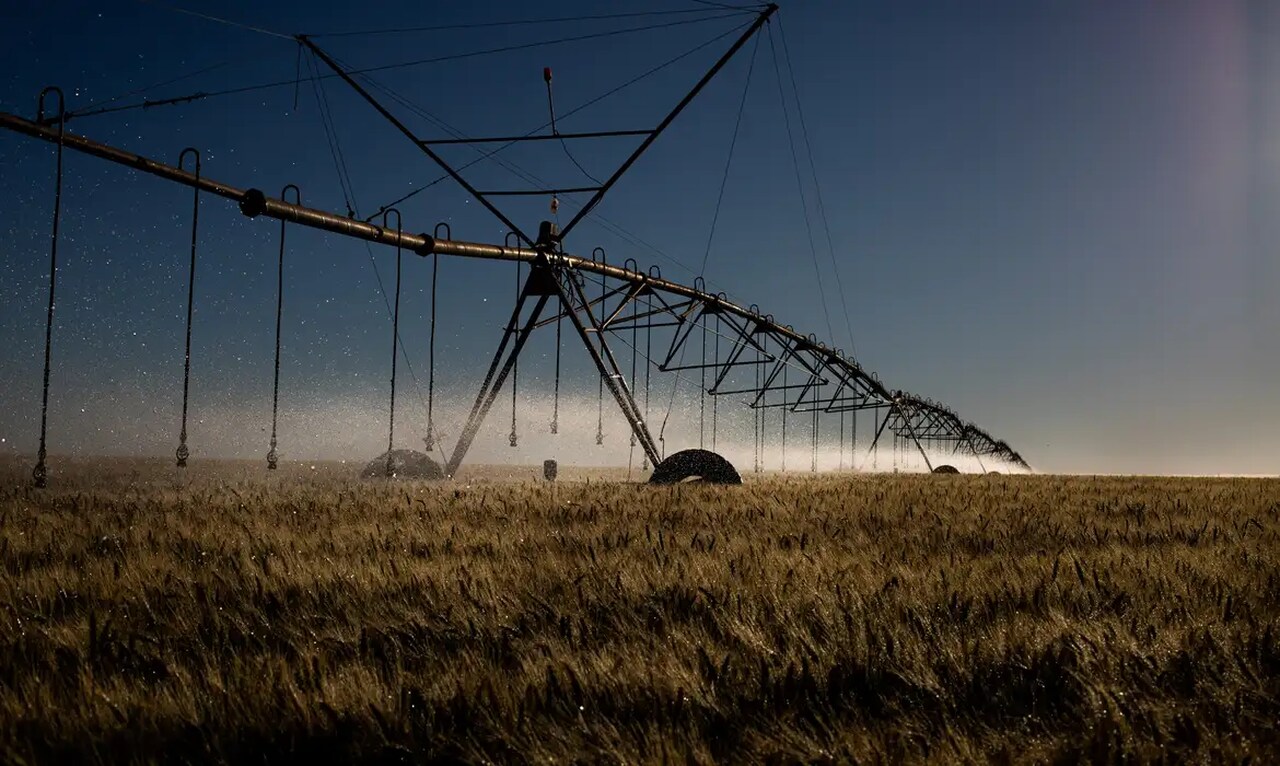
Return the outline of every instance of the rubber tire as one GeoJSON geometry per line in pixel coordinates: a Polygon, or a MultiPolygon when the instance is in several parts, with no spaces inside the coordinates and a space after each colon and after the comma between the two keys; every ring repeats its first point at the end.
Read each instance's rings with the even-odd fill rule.
{"type": "Polygon", "coordinates": [[[932,473],[939,474],[958,474],[961,472],[953,466],[945,464],[934,467],[932,473]]]}
{"type": "Polygon", "coordinates": [[[405,480],[443,480],[445,476],[442,467],[426,454],[418,451],[403,449],[396,449],[391,452],[391,460],[394,473],[393,477],[387,477],[385,472],[387,460],[387,452],[369,462],[361,473],[362,478],[368,479],[391,478],[405,480]]]}
{"type": "Polygon", "coordinates": [[[742,478],[731,463],[717,453],[701,449],[688,449],[673,454],[658,464],[649,480],[649,484],[662,485],[677,484],[696,477],[700,482],[715,484],[742,484],[742,478]]]}

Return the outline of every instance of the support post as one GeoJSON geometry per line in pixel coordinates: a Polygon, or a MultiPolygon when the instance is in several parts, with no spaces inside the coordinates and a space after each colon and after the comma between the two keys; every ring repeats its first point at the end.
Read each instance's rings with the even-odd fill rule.
{"type": "Polygon", "coordinates": [[[561,301],[561,307],[573,325],[605,383],[628,421],[634,435],[650,461],[655,466],[661,462],[661,456],[640,410],[610,349],[603,329],[591,310],[589,301],[577,281],[570,280],[575,297],[581,301],[582,308],[592,326],[589,330],[584,324],[562,282],[557,279],[555,285],[561,301]],[[591,337],[593,332],[601,345],[598,350],[593,343],[591,337]]]}
{"type": "Polygon", "coordinates": [[[520,317],[526,301],[531,294],[531,284],[539,275],[539,269],[535,266],[527,279],[480,390],[445,470],[447,477],[453,477],[470,447],[483,421],[516,361],[548,299],[546,294],[539,296],[529,317],[518,331],[520,317]],[[514,335],[515,340],[509,356],[503,362],[503,356],[514,335]]]}
{"type": "Polygon", "coordinates": [[[888,424],[896,405],[893,405],[886,413],[884,418],[876,429],[873,440],[868,449],[868,456],[873,460],[873,470],[878,470],[878,440],[888,424]]]}
{"type": "Polygon", "coordinates": [[[903,421],[907,431],[925,462],[927,469],[932,473],[933,467],[927,453],[921,444],[910,421],[910,417],[903,417],[903,421]]]}

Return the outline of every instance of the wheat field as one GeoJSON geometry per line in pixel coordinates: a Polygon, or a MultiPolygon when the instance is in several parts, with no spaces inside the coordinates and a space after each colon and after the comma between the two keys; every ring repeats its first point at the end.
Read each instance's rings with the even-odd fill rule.
{"type": "Polygon", "coordinates": [[[1010,476],[846,475],[749,477],[744,487],[650,487],[572,471],[554,486],[533,480],[533,468],[436,484],[358,480],[353,465],[288,465],[274,476],[252,464],[196,464],[184,475],[157,461],[61,463],[49,490],[32,490],[17,464],[0,471],[0,759],[7,763],[156,762],[772,763],[1277,761],[1280,753],[1280,480],[1010,476]]]}

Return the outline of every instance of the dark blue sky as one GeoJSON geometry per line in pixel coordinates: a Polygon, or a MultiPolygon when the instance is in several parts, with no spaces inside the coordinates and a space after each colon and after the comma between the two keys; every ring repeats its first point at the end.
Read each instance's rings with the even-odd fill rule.
{"type": "MultiPolygon", "coordinates": [[[[810,184],[807,188],[831,330],[824,316],[782,117],[769,36],[760,38],[728,189],[705,271],[709,284],[848,349],[890,384],[942,400],[1014,446],[1043,471],[1274,472],[1279,414],[1272,382],[1280,371],[1277,246],[1280,242],[1280,14],[1272,3],[1197,2],[786,3],[781,10],[854,336],[850,339],[810,184]]],[[[68,157],[53,400],[52,450],[168,452],[176,432],[190,202],[188,191],[73,154],[68,157]]],[[[620,3],[363,4],[358,17],[309,3],[220,3],[217,15],[289,34],[648,10],[704,9],[681,16],[316,39],[348,65],[363,67],[649,24],[708,19],[665,29],[389,71],[378,80],[466,135],[522,133],[546,121],[542,66],[554,67],[557,109],[564,112],[664,60],[750,20],[676,0],[656,6],[620,3]]],[[[146,92],[158,98],[295,77],[295,43],[136,2],[46,4],[19,0],[0,9],[0,108],[30,116],[41,85],[61,84],[72,109],[211,66],[204,74],[146,92]]],[[[390,322],[364,245],[291,228],[284,393],[305,428],[289,435],[299,458],[374,448],[382,427],[390,322]]],[[[206,198],[202,210],[193,396],[207,453],[259,455],[264,399],[269,404],[276,225],[243,219],[232,205],[206,198]]],[[[71,130],[173,163],[187,144],[203,149],[206,176],[271,192],[296,182],[307,204],[342,212],[346,206],[309,81],[303,80],[295,112],[293,86],[71,122],[71,130]]],[[[753,54],[750,44],[599,207],[606,225],[583,223],[566,245],[576,253],[603,245],[613,261],[631,257],[689,280],[702,260],[733,123],[753,54]]],[[[6,451],[33,452],[37,430],[52,164],[47,144],[0,134],[2,285],[0,296],[0,438],[6,451]]],[[[513,291],[510,266],[445,261],[440,311],[452,324],[441,340],[441,385],[465,400],[486,363],[513,291]]],[[[335,80],[324,85],[362,214],[437,177],[434,166],[335,80]]],[[[652,126],[732,39],[732,34],[632,88],[562,122],[562,131],[652,126]]],[[[421,231],[448,220],[457,238],[497,242],[504,230],[454,185],[441,183],[403,205],[406,227],[421,231]]],[[[502,155],[550,183],[588,183],[553,143],[511,149],[502,155]]],[[[426,262],[406,261],[405,325],[413,329],[411,358],[423,378],[426,262]]],[[[599,141],[573,145],[574,156],[597,177],[615,167],[631,143],[599,141]]],[[[594,433],[594,378],[582,373],[571,388],[585,419],[594,433]]],[[[541,198],[507,207],[527,231],[548,213],[541,198]]],[[[525,185],[500,167],[476,167],[478,187],[525,185]]],[[[525,386],[545,389],[545,346],[526,366],[525,386]]],[[[510,413],[496,413],[484,439],[500,445],[510,413]]],[[[394,255],[376,249],[378,270],[389,287],[394,255]]],[[[426,118],[409,117],[422,135],[441,135],[426,118]]]]}

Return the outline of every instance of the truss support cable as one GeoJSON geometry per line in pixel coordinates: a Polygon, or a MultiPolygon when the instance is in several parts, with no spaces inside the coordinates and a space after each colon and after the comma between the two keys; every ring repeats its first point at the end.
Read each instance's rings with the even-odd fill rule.
{"type": "MultiPolygon", "coordinates": [[[[547,45],[554,45],[686,25],[693,25],[711,21],[741,17],[742,13],[724,13],[677,21],[532,42],[476,51],[465,51],[460,53],[419,60],[380,65],[351,71],[352,75],[458,60],[477,56],[525,50],[547,45]]],[[[118,112],[182,104],[216,97],[241,94],[296,84],[296,79],[292,78],[241,86],[208,92],[201,91],[182,96],[159,99],[145,99],[127,104],[68,112],[67,119],[86,117],[118,112]]],[[[718,35],[713,41],[726,36],[742,28],[743,24],[718,35]]],[[[336,75],[322,75],[322,79],[335,79],[336,75]]],[[[574,112],[567,112],[562,117],[567,117],[574,112]]],[[[331,35],[310,35],[316,37],[331,35]]]]}
{"type": "MultiPolygon", "coordinates": [[[[561,121],[657,73],[745,27],[744,25],[720,33],[690,49],[647,70],[623,83],[588,100],[560,116],[561,121]]],[[[636,246],[648,249],[659,256],[692,274],[692,270],[677,260],[602,215],[598,214],[594,218],[595,223],[636,246]]],[[[491,159],[502,164],[496,155],[517,143],[513,140],[487,153],[473,147],[480,155],[458,168],[460,172],[480,162],[491,159]]],[[[383,207],[394,206],[450,178],[447,173],[437,177],[430,182],[401,196],[383,207]]],[[[548,127],[550,123],[545,123],[519,137],[525,139],[548,127]]],[[[518,167],[514,163],[508,162],[502,166],[519,176],[518,167]]],[[[531,174],[527,174],[534,182],[539,180],[531,174]]],[[[443,125],[451,133],[461,134],[443,125]]],[[[369,221],[376,217],[376,213],[365,220],[369,221]]]]}
{"type": "Polygon", "coordinates": [[[186,467],[190,452],[187,443],[188,434],[187,430],[192,328],[197,251],[198,219],[200,188],[198,184],[201,173],[201,157],[198,150],[188,147],[179,155],[179,168],[183,167],[186,156],[190,153],[194,158],[194,175],[197,180],[197,185],[193,187],[193,207],[187,304],[181,426],[179,438],[179,445],[176,451],[176,465],[180,468],[186,467]]]}
{"type": "MultiPolygon", "coordinates": [[[[320,75],[314,51],[309,51],[308,61],[313,89],[325,134],[346,207],[348,219],[359,217],[359,206],[337,129],[322,81],[325,77],[320,75]]],[[[366,239],[364,246],[388,315],[393,315],[393,309],[370,245],[366,239]]],[[[414,383],[417,396],[421,403],[421,386],[402,341],[397,336],[395,340],[400,351],[405,357],[405,365],[414,383]]],[[[399,210],[392,206],[385,206],[379,211],[385,221],[387,212],[395,211],[399,221],[399,210]]],[[[426,441],[434,443],[434,437],[429,434],[426,441]]]]}
{"type": "Polygon", "coordinates": [[[736,10],[742,12],[750,11],[755,9],[748,6],[741,6],[724,3],[716,2],[709,0],[693,0],[693,2],[706,6],[710,9],[729,10],[736,10]]]}
{"type": "Polygon", "coordinates": [[[48,87],[39,96],[37,121],[45,119],[45,97],[50,94],[56,95],[58,100],[57,120],[58,130],[55,154],[55,187],[50,254],[49,298],[47,311],[44,355],[40,434],[37,461],[32,474],[34,487],[46,488],[48,475],[46,461],[47,418],[51,367],[51,348],[53,321],[55,308],[55,295],[63,171],[63,154],[66,112],[63,92],[58,87],[48,87]]]}
{"type": "Polygon", "coordinates": [[[420,141],[411,130],[352,77],[358,72],[345,70],[329,55],[304,36],[298,36],[299,40],[327,65],[380,114],[433,161],[449,174],[460,186],[514,232],[528,245],[534,244],[530,238],[504,214],[487,199],[484,194],[478,191],[426,144],[420,141]]]}
{"type": "Polygon", "coordinates": [[[760,39],[757,34],[754,42],[743,89],[731,138],[725,165],[712,218],[710,229],[702,263],[699,270],[699,276],[704,276],[712,246],[730,171],[751,82],[760,39]]]}
{"type": "MultiPolygon", "coordinates": [[[[536,187],[521,194],[553,194],[566,191],[552,189],[546,182],[512,162],[496,156],[500,152],[520,141],[541,138],[533,134],[551,124],[547,123],[522,136],[513,137],[501,146],[486,153],[472,146],[479,156],[456,168],[459,173],[482,161],[491,159],[504,169],[536,187]]],[[[362,76],[369,84],[412,112],[434,124],[452,136],[446,143],[475,144],[477,139],[466,138],[463,133],[424,109],[366,75],[362,76]]],[[[635,246],[647,249],[690,274],[694,274],[692,269],[655,246],[601,215],[595,215],[593,222],[635,246]]],[[[672,59],[593,99],[560,116],[561,120],[615,93],[736,31],[730,30],[672,59]]],[[[402,196],[363,220],[371,221],[386,207],[398,204],[451,177],[447,173],[402,196]]],[[[562,202],[579,207],[569,196],[562,202]]],[[[440,142],[423,142],[432,145],[440,142]]],[[[639,131],[647,135],[650,131],[639,131]]]]}
{"type": "MultiPolygon", "coordinates": [[[[742,17],[742,11],[701,16],[697,18],[616,29],[524,43],[512,44],[479,50],[467,51],[439,56],[367,67],[357,70],[352,70],[349,74],[363,74],[459,60],[481,56],[525,50],[546,46],[619,36],[634,33],[697,24],[705,22],[742,17]]],[[[764,19],[759,19],[755,26],[762,24],[764,19]]],[[[762,16],[770,15],[762,12],[762,16]]]]}
{"type": "Polygon", "coordinates": [[[854,353],[854,326],[849,318],[849,303],[845,299],[845,287],[840,278],[840,267],[836,260],[836,247],[831,238],[831,224],[827,219],[827,207],[822,200],[822,184],[818,183],[818,165],[813,162],[813,145],[809,141],[809,128],[805,125],[804,110],[800,104],[800,88],[796,86],[796,73],[791,64],[791,49],[787,45],[787,37],[786,24],[782,24],[782,15],[778,15],[778,35],[782,42],[782,55],[787,64],[787,72],[791,78],[791,91],[796,101],[796,115],[800,123],[800,136],[804,141],[805,152],[809,160],[809,171],[813,176],[813,190],[818,202],[818,215],[822,223],[823,232],[827,233],[827,251],[831,258],[831,270],[836,276],[836,288],[840,295],[840,306],[845,315],[845,329],[849,336],[849,350],[854,353]]]}
{"type": "Polygon", "coordinates": [[[336,128],[328,102],[315,61],[315,57],[313,53],[308,56],[308,64],[311,71],[311,81],[327,142],[339,181],[348,216],[353,217],[359,213],[354,208],[354,189],[351,183],[349,173],[340,144],[336,128]]]}
{"type": "Polygon", "coordinates": [[[838,265],[835,257],[833,240],[823,200],[821,186],[818,179],[812,148],[808,134],[793,67],[785,34],[785,26],[782,15],[779,15],[779,36],[796,106],[798,120],[811,174],[813,179],[817,210],[824,230],[834,275],[849,338],[851,353],[856,351],[849,312],[838,265]]]}
{"type": "MultiPolygon", "coordinates": [[[[310,52],[307,60],[313,89],[326,138],[347,210],[347,219],[353,219],[359,216],[359,206],[330,106],[322,82],[326,77],[319,74],[319,69],[315,62],[315,54],[310,52]]],[[[393,313],[390,300],[368,240],[364,245],[380,293],[389,316],[393,313]]],[[[415,391],[420,402],[422,398],[421,385],[402,341],[397,337],[396,342],[405,359],[405,365],[415,386],[415,391]]],[[[430,427],[431,408],[428,403],[428,434],[425,440],[430,452],[435,440],[430,427]]],[[[394,204],[381,207],[377,215],[382,215],[384,219],[388,211],[395,210],[394,204]]],[[[301,54],[302,46],[299,40],[299,50],[301,54]]]]}
{"type": "Polygon", "coordinates": [[[801,203],[806,230],[822,309],[829,337],[834,337],[824,290],[822,284],[822,280],[807,202],[792,130],[790,117],[783,87],[783,81],[776,48],[773,41],[772,28],[768,33],[777,82],[780,101],[784,118],[790,154],[793,162],[799,197],[801,203]]]}
{"type": "MultiPolygon", "coordinates": [[[[315,60],[315,55],[312,51],[308,59],[312,83],[323,126],[342,192],[348,218],[356,218],[359,214],[359,206],[348,168],[324,87],[321,81],[327,77],[320,75],[315,60]]],[[[381,295],[389,315],[393,314],[390,299],[368,241],[365,241],[365,249],[381,295]]],[[[401,340],[397,337],[396,341],[401,353],[405,356],[405,364],[414,383],[418,399],[422,399],[420,382],[401,340]]],[[[432,429],[431,406],[428,402],[428,433],[424,441],[429,452],[434,445],[435,439],[432,429]]],[[[396,210],[391,204],[380,209],[378,214],[385,218],[387,211],[396,210]]]]}
{"type": "Polygon", "coordinates": [[[176,13],[183,14],[209,21],[246,30],[263,35],[287,40],[291,38],[287,35],[244,23],[212,15],[151,0],[140,0],[142,2],[166,9],[176,13]]]}
{"type": "Polygon", "coordinates": [[[82,106],[79,110],[67,114],[67,119],[89,113],[97,108],[111,105],[125,98],[170,85],[213,71],[227,65],[230,61],[221,61],[181,75],[158,82],[148,84],[128,91],[112,97],[96,100],[82,106]]]}
{"type": "Polygon", "coordinates": [[[302,66],[302,60],[304,49],[300,42],[296,44],[297,50],[295,64],[295,76],[293,106],[293,113],[297,112],[299,107],[302,66]]]}
{"type": "MultiPolygon", "coordinates": [[[[464,30],[499,27],[544,25],[653,16],[670,16],[694,14],[707,14],[725,10],[736,10],[731,7],[657,10],[543,18],[531,18],[514,20],[407,27],[386,28],[311,34],[315,37],[342,37],[464,30]]],[[[752,9],[737,9],[741,12],[752,12],[752,9]]]]}
{"type": "MultiPolygon", "coordinates": [[[[270,447],[267,457],[268,470],[278,469],[277,434],[280,368],[282,317],[284,278],[284,266],[286,231],[286,221],[282,219],[280,227],[278,269],[274,362],[272,417],[270,447]]],[[[290,184],[282,189],[281,200],[287,202],[288,190],[292,189],[295,194],[295,205],[301,205],[300,190],[296,185],[290,184]]]]}

